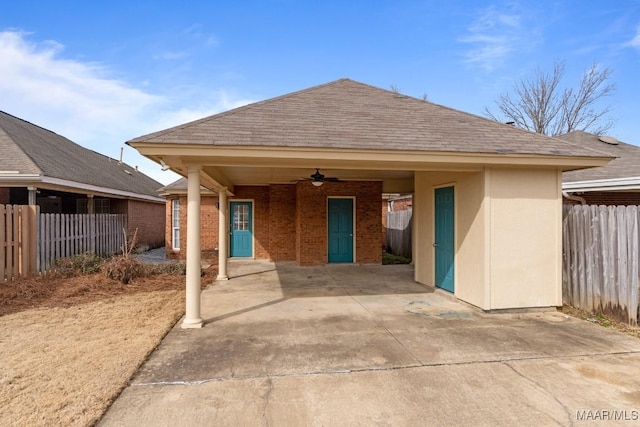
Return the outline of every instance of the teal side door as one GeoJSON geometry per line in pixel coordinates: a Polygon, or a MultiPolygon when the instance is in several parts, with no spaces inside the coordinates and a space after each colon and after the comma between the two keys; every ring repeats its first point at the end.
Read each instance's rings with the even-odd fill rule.
{"type": "Polygon", "coordinates": [[[435,285],[450,292],[454,292],[454,270],[455,248],[455,240],[454,187],[435,189],[435,285]]]}
{"type": "Polygon", "coordinates": [[[252,248],[252,202],[230,202],[230,257],[253,257],[252,248]]]}
{"type": "Polygon", "coordinates": [[[353,199],[339,199],[330,198],[328,201],[328,263],[353,262],[353,224],[354,220],[353,213],[353,199]]]}

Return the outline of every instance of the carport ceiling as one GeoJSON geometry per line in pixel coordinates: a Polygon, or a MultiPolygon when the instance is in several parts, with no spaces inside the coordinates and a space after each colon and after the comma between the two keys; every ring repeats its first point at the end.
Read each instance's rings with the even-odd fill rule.
{"type": "MultiPolygon", "coordinates": [[[[312,168],[248,167],[219,167],[218,169],[227,177],[237,185],[263,185],[269,183],[294,183],[299,180],[307,178],[316,171],[312,168]]],[[[321,173],[328,177],[335,177],[345,181],[353,180],[376,181],[395,181],[404,180],[413,181],[413,171],[367,170],[353,170],[329,168],[320,168],[321,173]]]]}
{"type": "MultiPolygon", "coordinates": [[[[211,178],[216,182],[218,177],[222,176],[234,185],[292,184],[310,177],[315,172],[315,168],[260,167],[254,166],[204,166],[202,172],[203,179],[201,184],[207,187],[212,183],[207,178],[211,178]]],[[[414,180],[414,172],[402,170],[376,170],[354,169],[320,168],[321,173],[328,177],[336,177],[343,181],[383,181],[383,192],[396,193],[408,193],[413,192],[414,180]]],[[[217,191],[214,184],[212,190],[217,191]]]]}

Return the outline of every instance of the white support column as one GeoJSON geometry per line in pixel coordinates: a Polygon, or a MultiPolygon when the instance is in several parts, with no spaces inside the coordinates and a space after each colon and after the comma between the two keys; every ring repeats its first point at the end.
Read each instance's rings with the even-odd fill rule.
{"type": "Polygon", "coordinates": [[[185,318],[182,324],[182,328],[201,328],[203,325],[200,312],[201,277],[200,212],[200,166],[188,166],[187,215],[186,282],[186,311],[185,318]]]}
{"type": "Polygon", "coordinates": [[[227,193],[226,195],[227,187],[221,188],[218,192],[219,196],[219,221],[218,264],[218,273],[217,280],[228,280],[227,267],[228,242],[229,236],[228,227],[228,212],[227,193]]]}
{"type": "Polygon", "coordinates": [[[94,195],[90,194],[88,195],[87,196],[87,213],[90,214],[95,214],[95,204],[94,195]]]}
{"type": "Polygon", "coordinates": [[[36,205],[37,193],[37,188],[35,187],[27,187],[28,191],[28,205],[36,205]]]}

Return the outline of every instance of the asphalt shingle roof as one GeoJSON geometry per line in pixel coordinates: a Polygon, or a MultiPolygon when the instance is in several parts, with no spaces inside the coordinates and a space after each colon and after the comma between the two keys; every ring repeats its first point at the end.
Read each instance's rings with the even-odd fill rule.
{"type": "Polygon", "coordinates": [[[617,145],[609,144],[600,140],[598,136],[582,131],[575,131],[558,137],[559,138],[570,141],[584,147],[600,151],[612,156],[617,157],[604,166],[581,170],[566,172],[563,175],[563,182],[570,182],[635,177],[640,176],[640,147],[622,142],[618,141],[617,145]]]}
{"type": "Polygon", "coordinates": [[[569,142],[529,132],[464,112],[346,79],[336,81],[249,105],[134,139],[128,142],[187,144],[199,144],[219,146],[247,146],[408,150],[443,152],[601,157],[602,153],[597,153],[569,142]]]}
{"type": "MultiPolygon", "coordinates": [[[[163,187],[158,191],[161,193],[184,192],[186,192],[188,188],[188,179],[182,177],[177,180],[163,187]]],[[[203,186],[200,186],[200,192],[210,192],[210,190],[203,186]]]]}
{"type": "Polygon", "coordinates": [[[0,111],[0,170],[9,171],[17,171],[23,174],[41,174],[47,177],[55,178],[148,196],[158,197],[157,191],[163,185],[130,166],[83,147],[62,136],[4,112],[0,111]]]}

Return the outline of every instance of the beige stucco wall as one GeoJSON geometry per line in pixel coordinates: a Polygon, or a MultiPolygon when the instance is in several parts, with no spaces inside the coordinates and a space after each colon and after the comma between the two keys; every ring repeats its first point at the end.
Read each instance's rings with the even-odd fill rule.
{"type": "Polygon", "coordinates": [[[415,172],[414,229],[414,250],[415,280],[430,285],[434,285],[434,189],[452,184],[455,188],[455,213],[456,217],[455,294],[457,298],[486,310],[527,307],[547,307],[561,304],[561,174],[557,170],[533,169],[504,169],[488,168],[480,172],[449,173],[437,172],[415,172]]]}
{"type": "Polygon", "coordinates": [[[517,307],[534,307],[557,306],[562,304],[561,284],[562,278],[562,245],[561,226],[562,216],[561,173],[555,170],[504,170],[494,169],[489,172],[489,187],[491,219],[490,224],[491,257],[490,261],[491,309],[499,309],[517,307]]]}
{"type": "Polygon", "coordinates": [[[453,185],[455,189],[455,213],[456,217],[455,236],[456,244],[455,273],[455,296],[472,304],[482,307],[487,305],[485,289],[485,274],[484,227],[484,185],[482,172],[469,173],[417,172],[415,176],[415,198],[413,210],[415,234],[415,251],[414,260],[416,281],[434,286],[434,190],[439,187],[453,185]]]}

